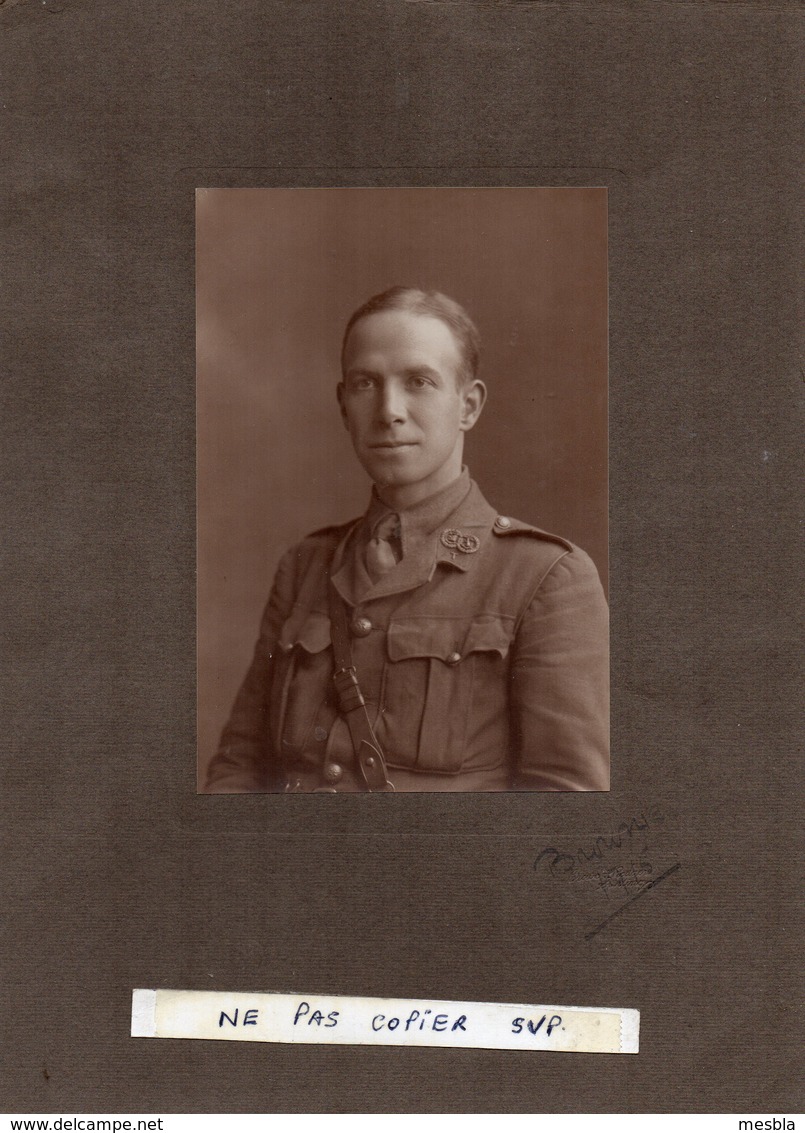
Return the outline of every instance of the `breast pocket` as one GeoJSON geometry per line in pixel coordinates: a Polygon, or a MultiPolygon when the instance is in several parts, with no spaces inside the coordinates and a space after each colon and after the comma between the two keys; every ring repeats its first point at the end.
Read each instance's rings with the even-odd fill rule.
{"type": "Polygon", "coordinates": [[[473,618],[435,618],[419,616],[396,619],[388,627],[387,654],[378,730],[390,764],[440,773],[455,773],[469,766],[496,766],[503,756],[489,737],[506,726],[507,659],[513,632],[513,620],[491,615],[478,615],[473,618]]]}
{"type": "Polygon", "coordinates": [[[283,627],[279,637],[279,653],[275,686],[273,715],[275,719],[274,742],[281,752],[300,751],[307,741],[317,712],[330,693],[332,666],[330,623],[327,614],[296,607],[283,627]]]}

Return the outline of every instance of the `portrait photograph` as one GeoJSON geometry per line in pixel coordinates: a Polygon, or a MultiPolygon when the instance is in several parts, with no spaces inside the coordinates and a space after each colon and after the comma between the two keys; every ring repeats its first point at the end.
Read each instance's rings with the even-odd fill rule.
{"type": "Polygon", "coordinates": [[[197,194],[198,532],[198,787],[210,793],[385,791],[607,791],[609,787],[609,687],[607,585],[607,192],[594,188],[200,189],[197,194]]]}
{"type": "Polygon", "coordinates": [[[3,213],[4,758],[2,1096],[4,1128],[189,1130],[290,1128],[310,1113],[355,1130],[366,1115],[552,1123],[561,1131],[691,1126],[691,1133],[801,1127],[802,944],[796,932],[802,853],[794,785],[801,774],[801,434],[794,408],[803,391],[800,288],[802,8],[790,3],[528,3],[523,0],[261,0],[242,4],[0,0],[6,206],[3,213]]]}

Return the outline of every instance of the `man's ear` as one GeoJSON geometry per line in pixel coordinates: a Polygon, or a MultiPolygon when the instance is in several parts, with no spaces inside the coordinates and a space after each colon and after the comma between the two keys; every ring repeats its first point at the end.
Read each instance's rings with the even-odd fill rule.
{"type": "Polygon", "coordinates": [[[487,392],[485,385],[480,379],[476,379],[461,389],[462,407],[460,425],[461,431],[469,431],[476,423],[480,415],[486,400],[487,392]]]}
{"type": "Polygon", "coordinates": [[[336,389],[336,393],[342,419],[344,424],[347,429],[349,428],[345,405],[345,387],[343,382],[339,382],[336,389]]]}

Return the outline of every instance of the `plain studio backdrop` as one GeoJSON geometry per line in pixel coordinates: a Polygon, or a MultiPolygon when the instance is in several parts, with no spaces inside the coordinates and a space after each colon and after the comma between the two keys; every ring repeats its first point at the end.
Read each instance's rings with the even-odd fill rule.
{"type": "Polygon", "coordinates": [[[607,522],[607,200],[604,188],[348,189],[200,189],[197,195],[198,529],[198,702],[199,772],[203,774],[250,659],[261,614],[281,553],[312,530],[359,516],[367,505],[370,484],[355,458],[336,405],[341,339],[349,315],[369,297],[396,284],[439,290],[463,304],[479,328],[482,341],[481,372],[490,394],[480,421],[466,439],[465,460],[489,502],[497,509],[573,540],[591,554],[606,586],[607,522]]]}

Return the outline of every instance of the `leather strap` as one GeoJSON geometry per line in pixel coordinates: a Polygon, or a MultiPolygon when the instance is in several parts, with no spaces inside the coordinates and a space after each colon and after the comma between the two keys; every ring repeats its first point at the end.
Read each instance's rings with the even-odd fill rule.
{"type": "Polygon", "coordinates": [[[351,638],[344,604],[330,580],[328,587],[328,601],[334,657],[333,681],[337,692],[340,709],[347,722],[358,768],[368,791],[394,791],[393,784],[389,781],[384,755],[372,728],[352,658],[351,638]]]}

